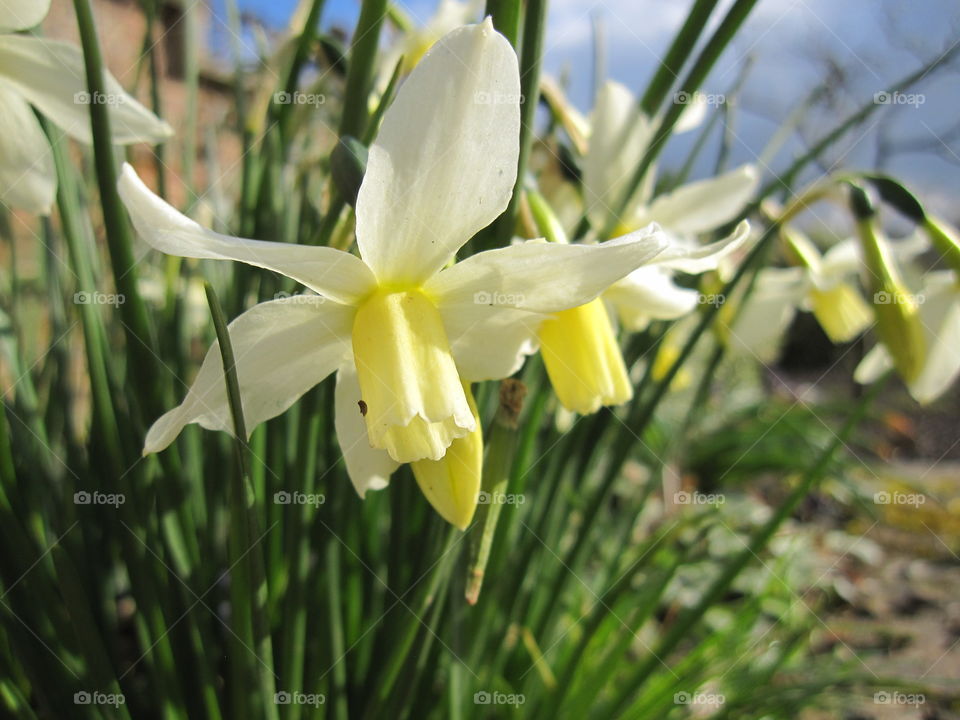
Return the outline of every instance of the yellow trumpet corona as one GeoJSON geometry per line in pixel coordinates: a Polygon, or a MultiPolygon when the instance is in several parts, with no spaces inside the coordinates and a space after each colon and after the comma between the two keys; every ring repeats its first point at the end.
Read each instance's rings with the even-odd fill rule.
{"type": "Polygon", "coordinates": [[[632,398],[632,387],[614,331],[602,300],[596,299],[589,303],[558,313],[544,322],[539,334],[542,356],[553,387],[562,404],[568,409],[583,414],[593,413],[605,405],[618,405],[632,398]]]}
{"type": "Polygon", "coordinates": [[[381,287],[364,301],[357,310],[353,325],[352,344],[359,382],[366,409],[365,416],[367,431],[373,446],[385,448],[397,462],[410,462],[423,458],[440,459],[452,441],[474,430],[475,421],[467,403],[439,311],[430,299],[420,290],[396,290],[381,287]]]}
{"type": "Polygon", "coordinates": [[[463,389],[476,423],[476,430],[453,441],[440,460],[424,459],[411,464],[412,471],[421,490],[434,509],[446,520],[461,530],[466,529],[473,517],[477,506],[481,483],[483,451],[482,432],[474,399],[468,384],[464,384],[463,389]]]}

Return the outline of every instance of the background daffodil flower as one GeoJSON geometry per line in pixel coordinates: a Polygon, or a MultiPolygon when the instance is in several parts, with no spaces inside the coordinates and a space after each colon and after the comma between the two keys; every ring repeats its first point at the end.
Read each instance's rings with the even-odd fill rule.
{"type": "MultiPolygon", "coordinates": [[[[478,422],[463,383],[504,377],[516,370],[534,326],[546,316],[590,302],[614,282],[659,253],[666,243],[652,228],[597,245],[564,245],[535,242],[479,253],[448,267],[448,261],[476,233],[506,209],[515,182],[519,144],[519,71],[514,49],[487,21],[450,32],[430,50],[399,91],[372,146],[356,206],[358,256],[331,248],[249,240],[217,234],[186,218],[147,189],[128,165],[118,187],[138,232],[160,251],[187,257],[236,260],[285,274],[317,294],[260,303],[230,323],[247,429],[284,411],[301,395],[333,372],[338,372],[335,424],[348,471],[359,494],[382,487],[399,464],[441,460],[452,443],[477,431],[478,422]]],[[[209,351],[183,403],[157,420],[147,433],[144,452],[156,452],[168,446],[188,422],[228,431],[232,428],[217,345],[209,351]]],[[[443,507],[440,513],[461,527],[472,509],[443,507]]],[[[431,502],[454,493],[425,493],[431,502]]]]}
{"type": "MultiPolygon", "coordinates": [[[[435,12],[421,25],[415,25],[406,18],[410,25],[409,29],[405,29],[385,53],[381,62],[383,72],[380,81],[381,89],[386,87],[389,77],[398,61],[403,60],[401,71],[405,76],[417,65],[434,43],[453,30],[461,26],[477,20],[484,8],[484,3],[477,0],[440,0],[435,12]]],[[[398,6],[394,8],[394,13],[404,13],[402,9],[398,6]]]]}
{"type": "MultiPolygon", "coordinates": [[[[622,199],[633,170],[639,164],[651,141],[656,125],[639,110],[636,98],[626,87],[609,80],[600,89],[590,120],[590,129],[583,169],[584,198],[587,216],[595,229],[602,229],[622,199]]],[[[717,177],[686,184],[670,192],[654,197],[655,166],[648,171],[640,188],[619,218],[616,235],[656,222],[673,241],[710,231],[735,219],[753,196],[759,183],[759,175],[754,165],[746,164],[717,177]]],[[[681,118],[678,131],[690,129],[702,118],[702,105],[694,104],[681,118]]]]}
{"type": "MultiPolygon", "coordinates": [[[[945,393],[960,374],[960,354],[957,350],[960,345],[960,285],[953,270],[946,270],[928,273],[920,290],[916,295],[920,326],[925,337],[925,351],[924,361],[916,376],[905,380],[909,392],[919,403],[926,404],[931,403],[945,393]]],[[[878,343],[866,354],[854,373],[854,379],[861,384],[870,384],[895,367],[893,357],[884,344],[878,343]]]]}
{"type": "Polygon", "coordinates": [[[701,293],[674,285],[671,274],[675,271],[697,274],[715,269],[722,259],[743,245],[749,234],[749,224],[744,220],[728,238],[706,246],[696,247],[673,242],[654,258],[608,288],[601,297],[587,304],[558,313],[545,322],[539,332],[540,347],[553,388],[565,409],[584,414],[594,413],[602,406],[623,404],[633,397],[633,390],[616,336],[613,322],[607,306],[616,313],[628,330],[641,330],[651,318],[674,319],[694,310],[701,293]]]}
{"type": "Polygon", "coordinates": [[[109,105],[113,140],[117,145],[143,142],[158,143],[172,136],[173,129],[129,95],[109,73],[104,73],[105,97],[91,98],[87,90],[84,59],[80,48],[68,43],[11,33],[37,25],[47,13],[49,2],[21,0],[3,0],[0,4],[0,201],[9,206],[38,214],[48,214],[55,198],[57,185],[52,150],[31,106],[37,109],[64,133],[88,145],[92,142],[88,104],[101,101],[109,105]]]}

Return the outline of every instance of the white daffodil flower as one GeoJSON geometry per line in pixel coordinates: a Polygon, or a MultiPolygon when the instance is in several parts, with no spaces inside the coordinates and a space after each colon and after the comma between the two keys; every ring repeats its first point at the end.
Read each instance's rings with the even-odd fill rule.
{"type": "MultiPolygon", "coordinates": [[[[723,325],[721,331],[731,349],[756,358],[763,362],[772,362],[779,351],[782,338],[799,310],[812,312],[831,342],[838,344],[850,342],[869,328],[874,321],[873,311],[857,285],[857,279],[865,270],[861,243],[855,238],[848,238],[833,245],[822,255],[807,237],[792,227],[786,230],[791,247],[801,265],[787,268],[765,268],[759,271],[751,294],[743,306],[729,305],[737,315],[732,325],[723,325]]],[[[921,235],[899,242],[893,249],[894,256],[901,262],[908,261],[925,251],[930,245],[921,235]]]]}
{"type": "Polygon", "coordinates": [[[699,301],[699,292],[692,290],[675,288],[668,274],[677,271],[695,274],[715,268],[721,259],[739,247],[749,235],[749,224],[744,220],[730,237],[707,246],[694,248],[681,244],[670,245],[648,263],[629,274],[625,279],[615,283],[594,301],[556,314],[542,324],[538,336],[542,357],[553,388],[565,409],[583,414],[593,413],[603,406],[619,405],[632,399],[633,390],[617,339],[611,310],[617,314],[628,331],[641,329],[650,318],[677,318],[693,309],[699,301]]]}
{"type": "MultiPolygon", "coordinates": [[[[613,312],[630,331],[642,329],[651,318],[675,319],[691,311],[700,302],[700,294],[694,290],[678,288],[672,282],[672,272],[695,274],[714,269],[745,242],[749,234],[749,224],[743,220],[730,237],[710,245],[699,247],[684,243],[674,243],[650,261],[610,287],[595,301],[554,314],[540,326],[537,338],[551,384],[565,410],[585,414],[593,413],[603,406],[623,404],[633,396],[633,390],[616,336],[613,312]]],[[[535,192],[528,196],[533,214],[551,240],[562,245],[568,242],[564,228],[548,204],[535,192]]]]}
{"type": "MultiPolygon", "coordinates": [[[[120,180],[120,193],[138,231],[155,249],[187,257],[236,260],[282,273],[317,293],[260,303],[229,324],[248,429],[285,411],[298,397],[332,373],[337,372],[335,425],[349,475],[359,493],[383,487],[400,463],[411,463],[424,494],[445,519],[462,528],[471,520],[479,491],[479,425],[467,383],[505,377],[518,369],[527,342],[544,316],[590,302],[611,284],[659,253],[666,242],[654,231],[639,232],[598,245],[582,246],[532,242],[480,253],[447,267],[449,259],[476,233],[506,209],[516,178],[520,126],[518,61],[511,45],[487,21],[457,29],[434,45],[401,88],[372,147],[356,205],[358,257],[336,249],[231,238],[200,227],[151,193],[127,165],[120,180]],[[444,460],[444,466],[419,465],[444,460]]],[[[219,351],[212,347],[183,403],[160,418],[148,431],[144,452],[157,452],[170,444],[188,422],[226,431],[232,430],[219,351]]]]}
{"type": "Polygon", "coordinates": [[[154,115],[123,90],[119,83],[108,73],[104,73],[105,91],[103,96],[91,97],[87,90],[83,54],[79,47],[67,43],[13,33],[37,25],[48,12],[49,0],[0,0],[0,203],[36,214],[48,214],[55,199],[57,183],[52,151],[31,106],[38,110],[63,132],[84,143],[92,143],[88,105],[93,101],[109,104],[114,143],[121,144],[144,142],[156,143],[173,136],[172,128],[154,115]]]}
{"type": "MultiPolygon", "coordinates": [[[[749,228],[745,222],[727,239],[702,248],[693,237],[731,221],[740,214],[755,191],[760,177],[753,166],[745,165],[717,178],[691,183],[652,199],[655,168],[647,172],[643,185],[622,216],[615,235],[654,223],[661,227],[671,243],[671,251],[660,255],[655,261],[636,270],[605,292],[603,298],[616,312],[622,325],[629,331],[643,330],[651,320],[675,320],[693,311],[701,299],[701,292],[674,283],[675,272],[698,274],[714,270],[747,241],[749,228]]],[[[557,112],[569,137],[584,156],[583,185],[586,214],[595,230],[604,228],[650,143],[655,129],[653,121],[639,110],[637,101],[625,86],[608,80],[599,91],[595,107],[588,121],[567,102],[557,84],[547,81],[544,85],[545,96],[557,112]]],[[[582,388],[580,395],[558,391],[566,407],[583,413],[628,400],[632,393],[618,352],[597,353],[595,360],[605,356],[618,361],[599,363],[604,370],[586,374],[586,367],[571,369],[569,380],[561,386],[582,388]],[[616,382],[601,382],[604,377],[617,378],[616,382]]],[[[684,132],[698,126],[705,114],[705,105],[693,96],[689,107],[682,115],[674,132],[684,132]]],[[[570,336],[570,329],[554,323],[558,341],[570,336]]],[[[551,353],[548,341],[543,354],[549,371],[551,353]]]]}
{"type": "MultiPolygon", "coordinates": [[[[435,12],[426,22],[419,26],[410,25],[385,52],[381,64],[381,75],[380,82],[381,90],[385,88],[397,62],[403,59],[401,74],[406,75],[418,64],[432,45],[454,29],[477,20],[484,8],[484,3],[480,0],[441,0],[435,12]]],[[[400,8],[395,8],[396,12],[403,12],[400,8]]]]}
{"type": "Polygon", "coordinates": [[[700,290],[679,286],[673,281],[676,272],[695,275],[717,270],[721,263],[744,245],[749,237],[749,224],[743,220],[731,235],[723,240],[704,246],[691,246],[687,243],[676,243],[650,263],[634,271],[606,291],[603,296],[616,310],[622,324],[628,331],[642,331],[651,320],[672,320],[681,318],[694,310],[701,302],[709,301],[700,290]]]}
{"type": "MultiPolygon", "coordinates": [[[[604,228],[622,198],[628,183],[651,141],[655,125],[639,108],[636,99],[625,86],[609,80],[601,87],[590,120],[590,131],[583,169],[583,184],[587,216],[595,230],[604,228]]],[[[688,238],[717,228],[735,219],[753,196],[759,182],[759,174],[753,165],[746,164],[717,177],[686,184],[668,193],[653,197],[655,168],[651,167],[638,191],[620,217],[616,234],[628,232],[655,222],[673,239],[688,238]]],[[[702,116],[700,106],[694,104],[684,115],[680,130],[690,129],[702,116]]]]}

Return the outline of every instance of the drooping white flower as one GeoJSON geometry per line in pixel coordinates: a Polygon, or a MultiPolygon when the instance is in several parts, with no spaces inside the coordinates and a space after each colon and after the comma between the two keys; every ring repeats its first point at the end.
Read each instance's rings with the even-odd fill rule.
{"type": "MultiPolygon", "coordinates": [[[[519,73],[516,53],[488,21],[457,29],[435,44],[402,86],[372,147],[356,205],[358,257],[332,248],[273,243],[224,236],[198,226],[151,193],[127,165],[119,189],[139,233],[157,250],[188,257],[236,260],[285,274],[317,294],[260,303],[229,324],[248,429],[286,410],[299,396],[336,371],[336,430],[349,475],[359,493],[384,487],[399,463],[411,463],[428,499],[449,522],[464,528],[474,513],[479,487],[476,445],[480,434],[467,383],[506,376],[517,370],[528,340],[545,316],[592,301],[609,285],[661,252],[665,241],[652,229],[590,247],[532,242],[480,253],[446,267],[459,248],[506,209],[515,182],[519,145],[519,73]],[[456,442],[456,457],[472,465],[467,477],[416,466],[418,462],[439,462],[456,442]]],[[[145,441],[145,453],[163,450],[189,422],[211,429],[232,430],[218,348],[211,348],[183,403],[153,424],[145,441]]]]}
{"type": "Polygon", "coordinates": [[[159,142],[173,135],[172,129],[129,95],[109,73],[104,73],[105,92],[103,96],[91,97],[87,90],[83,55],[80,48],[68,43],[12,33],[37,25],[48,12],[49,0],[0,0],[0,202],[11,207],[39,214],[48,214],[56,195],[56,175],[51,148],[31,107],[38,110],[63,132],[86,144],[92,142],[88,104],[99,101],[109,105],[114,143],[159,142]]]}
{"type": "MultiPolygon", "coordinates": [[[[923,366],[915,378],[907,381],[907,386],[914,399],[923,404],[933,402],[950,387],[960,374],[960,354],[957,350],[960,345],[960,289],[953,271],[939,271],[927,274],[920,295],[923,299],[919,306],[920,321],[926,337],[926,354],[923,366]]],[[[893,358],[883,344],[877,344],[866,355],[856,369],[854,376],[858,383],[867,384],[874,382],[886,372],[894,368],[893,358]]]]}

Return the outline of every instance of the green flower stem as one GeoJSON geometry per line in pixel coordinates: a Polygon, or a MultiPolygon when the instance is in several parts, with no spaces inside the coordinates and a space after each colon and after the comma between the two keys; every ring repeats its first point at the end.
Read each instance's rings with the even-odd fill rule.
{"type": "MultiPolygon", "coordinates": [[[[313,0],[302,30],[297,40],[294,54],[281,87],[281,91],[289,95],[293,94],[296,90],[301,71],[307,60],[312,46],[316,41],[319,21],[325,4],[325,0],[313,0]]],[[[273,101],[272,108],[285,147],[289,146],[290,140],[290,119],[295,105],[291,102],[280,104],[273,101]]]]}
{"type": "MultiPolygon", "coordinates": [[[[306,591],[309,578],[311,555],[311,539],[308,531],[310,514],[319,512],[316,506],[306,504],[285,506],[289,511],[288,521],[289,531],[285,528],[288,550],[289,582],[285,596],[281,600],[283,607],[279,658],[286,688],[301,689],[304,677],[304,664],[308,641],[306,591]]],[[[298,490],[306,494],[315,493],[318,468],[319,444],[315,440],[334,430],[326,420],[330,386],[329,381],[308,394],[304,401],[303,414],[300,423],[295,478],[299,479],[298,490]]],[[[296,720],[301,716],[302,706],[294,705],[289,708],[287,720],[296,720]]]]}
{"type": "MultiPolygon", "coordinates": [[[[113,390],[111,386],[109,365],[111,356],[100,317],[94,304],[81,303],[76,306],[80,313],[91,393],[93,401],[93,419],[96,429],[96,437],[103,445],[102,449],[115,477],[120,477],[124,469],[122,443],[113,404],[113,390]]],[[[58,179],[57,202],[64,237],[73,269],[76,274],[81,291],[91,291],[96,286],[83,242],[83,235],[80,224],[81,212],[76,203],[76,193],[72,175],[69,170],[62,142],[50,130],[45,120],[42,124],[50,142],[58,179]]]]}
{"type": "MultiPolygon", "coordinates": [[[[376,698],[370,707],[372,711],[389,701],[401,671],[409,659],[409,654],[422,627],[419,619],[430,609],[439,594],[444,592],[450,579],[454,555],[454,546],[460,539],[460,532],[450,525],[446,535],[446,541],[440,555],[430,570],[430,580],[425,590],[419,593],[418,601],[404,604],[411,606],[413,616],[409,618],[395,642],[391,643],[389,660],[385,666],[381,681],[376,682],[376,698]]],[[[408,616],[412,614],[404,609],[408,616]]]]}
{"type": "MultiPolygon", "coordinates": [[[[339,129],[340,136],[350,135],[364,140],[364,144],[369,145],[375,136],[379,124],[397,87],[402,60],[395,66],[389,85],[381,100],[373,117],[368,119],[368,98],[373,82],[377,44],[386,6],[386,0],[364,0],[351,47],[345,101],[339,129]]],[[[346,201],[331,181],[329,206],[312,244],[328,245],[339,220],[346,201]]]]}
{"type": "MultiPolygon", "coordinates": [[[[135,500],[133,475],[139,478],[140,473],[126,473],[128,453],[124,453],[120,422],[115,412],[113,398],[115,391],[112,379],[111,354],[96,305],[81,302],[78,307],[81,314],[88,373],[93,401],[93,421],[92,442],[105,459],[108,471],[100,476],[108,482],[107,491],[119,491],[135,500]],[[125,477],[128,481],[117,487],[111,486],[125,477]]],[[[131,585],[138,604],[143,610],[149,631],[147,647],[151,647],[160,674],[156,679],[159,689],[171,699],[163,708],[164,717],[171,718],[183,717],[175,709],[179,692],[173,689],[176,685],[172,648],[166,631],[167,623],[159,604],[160,594],[157,590],[162,584],[152,560],[146,553],[142,542],[124,530],[120,544],[125,561],[131,569],[131,585]]],[[[43,124],[49,138],[58,178],[57,202],[64,236],[73,269],[81,286],[85,289],[95,287],[81,223],[82,213],[77,202],[77,190],[66,157],[62,141],[43,124]]],[[[133,503],[120,506],[121,520],[130,527],[142,526],[140,520],[133,515],[133,503]]]]}
{"type": "MultiPolygon", "coordinates": [[[[603,593],[597,598],[589,617],[584,624],[579,642],[558,678],[557,688],[548,700],[543,717],[556,716],[568,693],[574,686],[578,670],[587,654],[587,650],[603,622],[609,620],[611,609],[624,593],[635,592],[634,580],[642,572],[651,570],[659,550],[675,539],[682,527],[678,524],[669,526],[637,551],[638,559],[603,593]],[[642,562],[645,557],[650,557],[649,562],[642,562]]],[[[640,627],[657,608],[663,593],[679,568],[688,558],[688,552],[678,552],[666,567],[657,572],[655,582],[644,583],[646,590],[636,599],[637,612],[628,627],[640,627]]],[[[608,657],[619,662],[620,654],[612,647],[608,657]]],[[[623,633],[623,642],[628,645],[635,637],[630,633],[623,633]]]]}
{"type": "Polygon", "coordinates": [[[522,11],[522,0],[487,0],[485,8],[485,16],[491,16],[495,29],[499,32],[519,51],[520,47],[518,46],[522,11]]]}
{"type": "Polygon", "coordinates": [[[640,101],[640,108],[649,117],[656,115],[659,110],[671,87],[678,78],[705,27],[719,0],[696,0],[687,17],[646,89],[640,101]]]}
{"type": "MultiPolygon", "coordinates": [[[[117,172],[115,167],[108,104],[91,102],[90,107],[95,163],[108,246],[116,289],[126,299],[119,307],[124,327],[129,365],[141,398],[145,416],[159,416],[165,407],[164,390],[168,384],[160,373],[153,350],[156,346],[143,300],[139,293],[130,227],[117,191],[117,172]]],[[[92,97],[104,95],[104,68],[89,0],[73,0],[84,56],[88,90],[92,97]]]]}
{"type": "Polygon", "coordinates": [[[621,690],[608,709],[612,718],[624,712],[633,698],[659,663],[669,656],[681,641],[688,636],[693,627],[714,604],[719,600],[742,570],[757,557],[777,530],[815,486],[831,463],[835,454],[844,444],[849,435],[865,416],[870,406],[886,384],[887,374],[884,380],[876,382],[862,398],[847,418],[839,432],[834,435],[830,443],[804,473],[790,494],[763,526],[754,531],[748,544],[726,563],[720,575],[714,580],[695,606],[683,612],[641,664],[631,671],[629,680],[622,683],[621,690]]]}
{"type": "MultiPolygon", "coordinates": [[[[627,418],[613,441],[608,453],[609,460],[603,477],[584,512],[584,527],[590,527],[602,507],[634,445],[636,436],[644,431],[675,377],[691,354],[695,346],[720,310],[720,304],[714,304],[704,309],[699,322],[664,376],[655,386],[648,401],[641,404],[637,395],[627,418]]],[[[726,297],[730,297],[779,232],[780,223],[776,222],[769,227],[744,260],[722,292],[726,297]]],[[[565,558],[562,566],[575,572],[581,560],[589,539],[588,533],[579,533],[565,558]]],[[[554,603],[548,609],[537,626],[535,635],[541,637],[556,613],[554,603]]],[[[566,572],[557,571],[549,597],[558,597],[566,580],[566,572]]],[[[802,197],[796,204],[804,202],[802,197]]]]}
{"type": "Polygon", "coordinates": [[[494,420],[487,452],[484,459],[480,492],[487,495],[489,502],[478,505],[473,523],[483,530],[479,533],[474,532],[471,537],[465,596],[469,604],[473,605],[477,603],[503,503],[493,501],[495,497],[506,494],[517,443],[517,427],[520,408],[527,388],[517,380],[505,379],[500,384],[500,403],[494,420]]]}
{"type": "Polygon", "coordinates": [[[516,183],[507,209],[495,222],[490,238],[495,247],[508,245],[512,238],[525,182],[526,170],[534,136],[534,124],[539,95],[539,87],[548,0],[528,0],[523,26],[523,39],[520,60],[520,79],[522,102],[521,107],[520,147],[516,183]]]}
{"type": "Polygon", "coordinates": [[[374,113],[371,117],[364,134],[362,138],[362,143],[367,146],[373,142],[379,130],[380,124],[386,111],[394,98],[399,82],[404,58],[402,57],[397,60],[387,85],[374,113]]]}
{"type": "MultiPolygon", "coordinates": [[[[51,552],[57,572],[58,583],[64,597],[65,605],[71,617],[73,628],[87,664],[88,678],[94,688],[104,693],[123,694],[120,686],[103,642],[103,638],[98,631],[98,624],[90,606],[83,582],[62,544],[57,544],[51,552]]],[[[108,713],[108,717],[131,718],[126,703],[117,706],[112,712],[108,713]]]]}
{"type": "MultiPolygon", "coordinates": [[[[240,471],[230,484],[231,530],[231,557],[234,574],[231,584],[232,606],[237,634],[244,646],[233,650],[238,654],[233,660],[245,662],[255,686],[234,687],[234,713],[245,715],[253,709],[242,700],[247,690],[260,691],[258,699],[262,714],[253,716],[276,720],[278,713],[274,697],[273,653],[269,628],[264,617],[268,596],[258,524],[256,516],[256,499],[251,485],[246,429],[234,354],[222,308],[211,285],[205,282],[205,289],[219,344],[225,376],[227,396],[234,427],[235,445],[240,471]]],[[[235,683],[244,676],[239,673],[232,678],[235,683]]]]}
{"type": "Polygon", "coordinates": [[[195,164],[197,153],[197,130],[198,126],[200,30],[197,2],[188,2],[183,5],[183,31],[184,39],[183,50],[185,98],[185,127],[181,134],[182,140],[182,164],[181,173],[188,199],[187,208],[192,208],[197,199],[195,174],[195,164]]]}
{"type": "MultiPolygon", "coordinates": [[[[158,44],[154,39],[154,31],[159,5],[159,0],[147,0],[143,3],[146,20],[146,26],[142,53],[147,56],[150,88],[151,109],[158,118],[163,116],[162,96],[160,89],[160,72],[156,49],[158,44]]],[[[162,198],[166,198],[166,181],[165,146],[162,142],[153,147],[155,171],[157,179],[157,193],[162,198]]]]}
{"type": "Polygon", "coordinates": [[[387,0],[363,0],[350,51],[343,112],[338,134],[363,137],[368,121],[368,100],[373,83],[377,51],[381,26],[387,14],[387,0]]]}
{"type": "MultiPolygon", "coordinates": [[[[737,0],[700,54],[681,84],[681,92],[691,95],[699,89],[721,54],[736,34],[759,0],[737,0]]],[[[640,186],[647,172],[664,148],[672,133],[674,127],[687,106],[676,101],[667,110],[653,135],[654,139],[628,183],[623,197],[618,200],[607,226],[601,234],[605,237],[610,237],[618,222],[617,218],[623,213],[640,186]]]]}
{"type": "Polygon", "coordinates": [[[329,620],[330,636],[329,671],[332,675],[333,692],[330,704],[332,716],[338,720],[346,720],[349,716],[347,698],[347,690],[346,667],[343,661],[345,650],[343,627],[342,602],[340,596],[340,580],[342,576],[340,566],[340,545],[338,540],[328,537],[326,551],[326,580],[325,584],[328,594],[329,620]]]}

